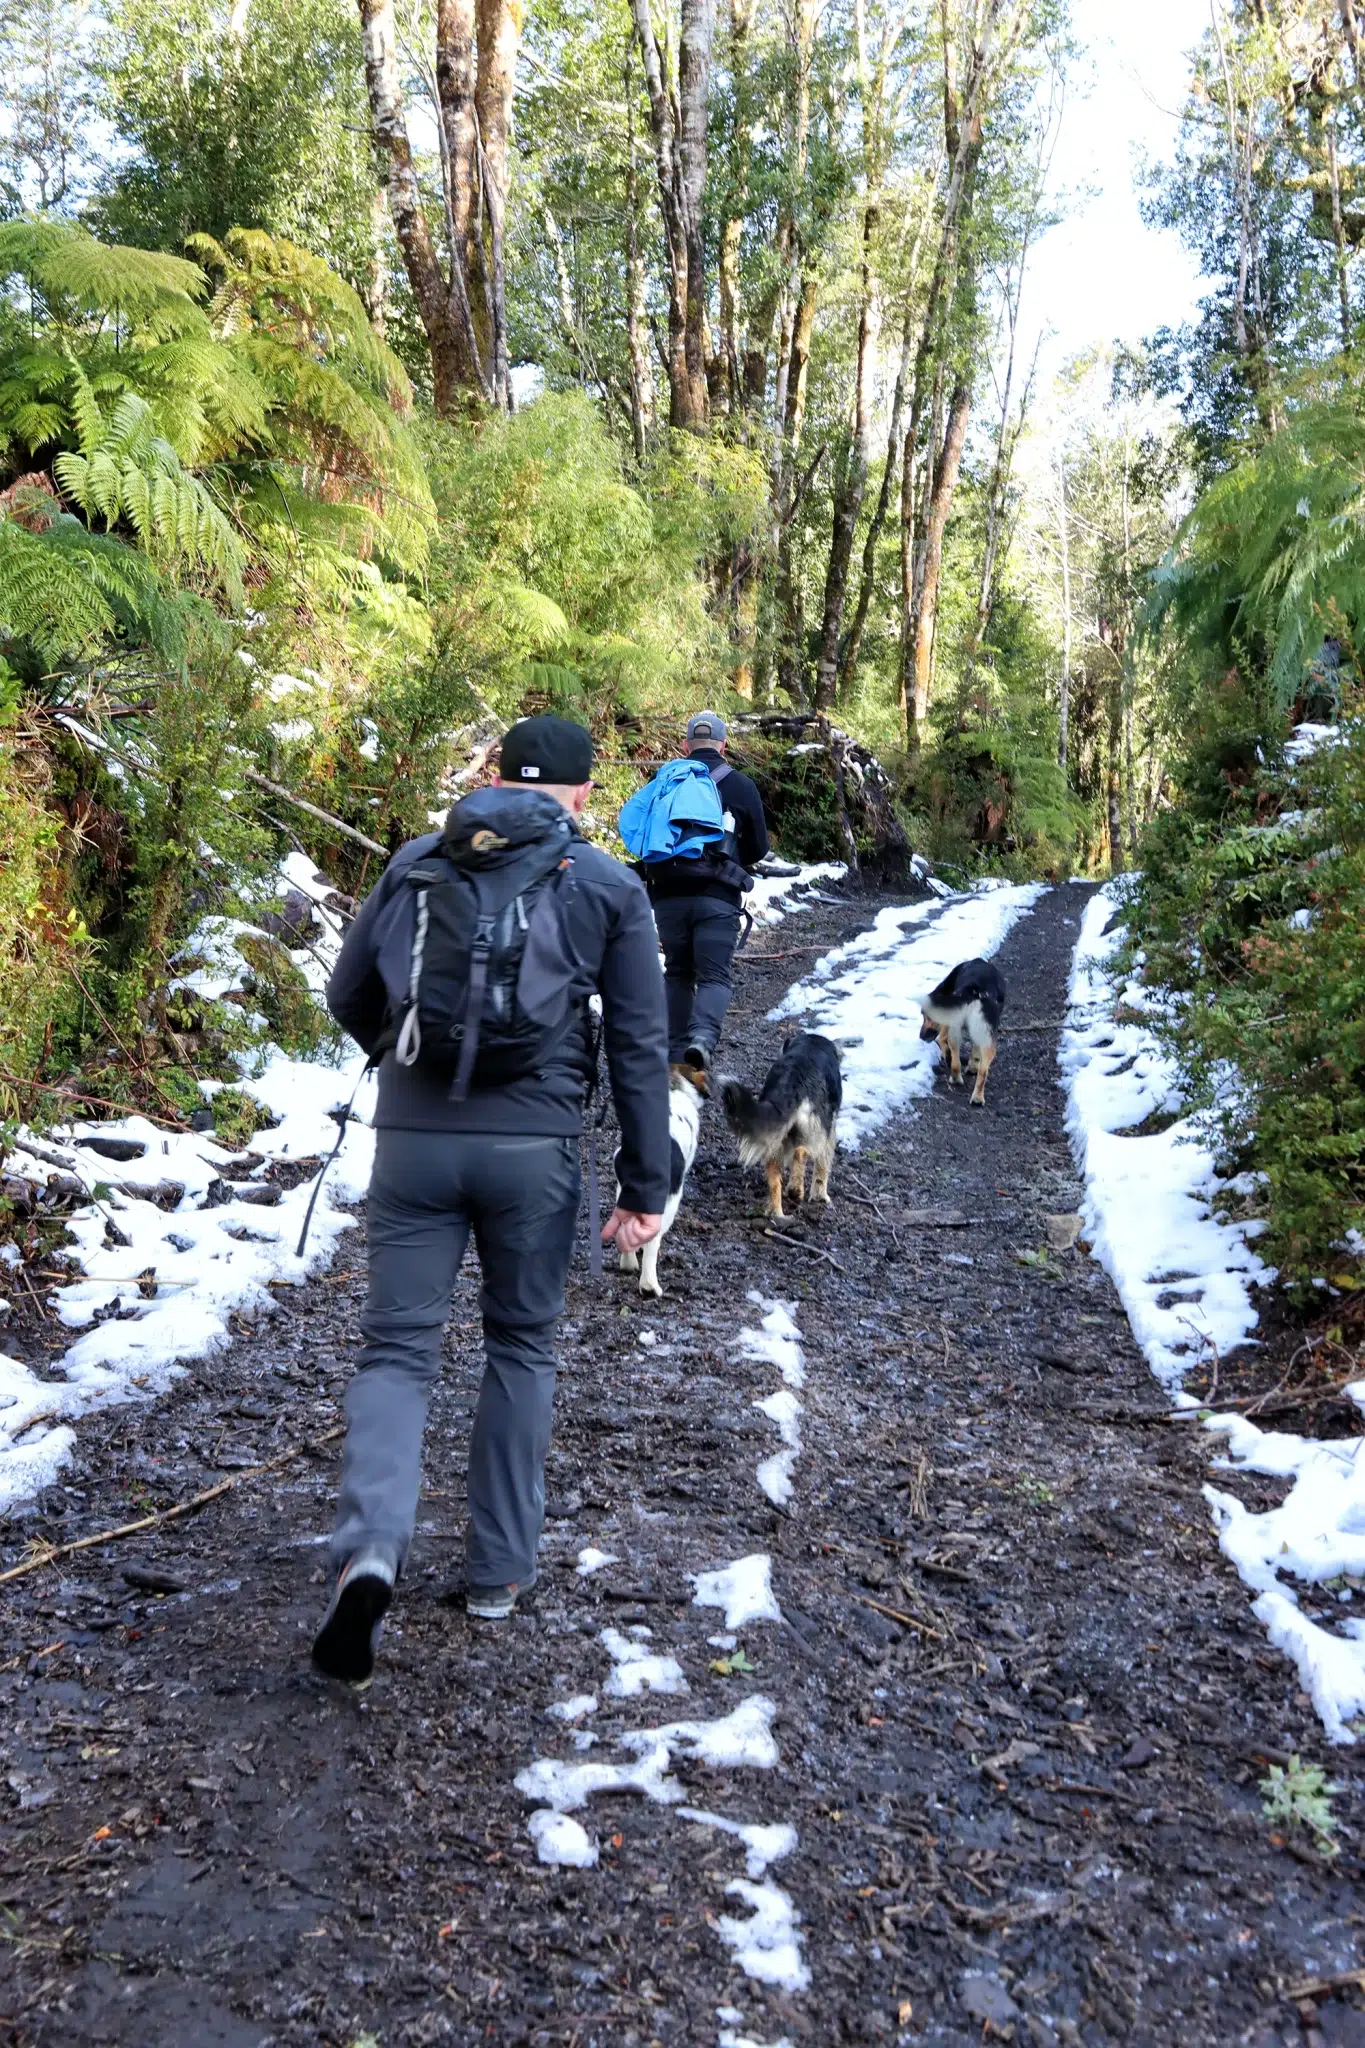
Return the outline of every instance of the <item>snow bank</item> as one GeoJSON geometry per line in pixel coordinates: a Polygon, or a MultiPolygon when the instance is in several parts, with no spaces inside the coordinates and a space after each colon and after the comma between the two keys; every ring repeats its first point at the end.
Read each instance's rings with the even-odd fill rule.
{"type": "MultiPolygon", "coordinates": [[[[1180,1105],[1176,1074],[1141,1016],[1114,1021],[1115,1003],[1140,1011],[1148,993],[1131,984],[1118,995],[1107,970],[1123,933],[1104,929],[1122,903],[1122,885],[1109,884],[1087,903],[1073,960],[1068,1017],[1059,1052],[1072,1146],[1086,1182],[1082,1221],[1095,1255],[1111,1274],[1151,1369],[1181,1407],[1197,1405],[1181,1388],[1184,1374],[1210,1346],[1222,1353],[1252,1336],[1256,1323],[1250,1285],[1274,1278],[1247,1241],[1256,1226],[1218,1222],[1210,1211],[1217,1184],[1209,1139],[1195,1118],[1183,1117],[1155,1136],[1126,1136],[1124,1127],[1180,1105]]],[[[1283,1504],[1258,1515],[1218,1486],[1204,1487],[1224,1551],[1256,1596],[1253,1609],[1273,1644],[1291,1658],[1331,1741],[1354,1744],[1353,1720],[1365,1713],[1365,1615],[1343,1614],[1341,1634],[1304,1612],[1291,1580],[1318,1588],[1365,1575],[1365,1439],[1327,1442],[1262,1430],[1242,1415],[1212,1415],[1205,1426],[1228,1439],[1222,1469],[1255,1471],[1294,1479],[1283,1504]]],[[[1353,1587],[1335,1588],[1342,1608],[1356,1595],[1353,1587]]],[[[1332,735],[1316,730],[1304,752],[1332,735]]],[[[1365,1381],[1350,1390],[1365,1405],[1365,1381]]]]}
{"type": "MultiPolygon", "coordinates": [[[[74,1447],[70,1424],[91,1408],[163,1393],[184,1362],[211,1354],[228,1343],[233,1312],[274,1313],[271,1284],[296,1284],[328,1264],[339,1237],[354,1221],[342,1208],[364,1195],[373,1159],[373,1131],[354,1123],[319,1197],[304,1258],[295,1252],[316,1174],[287,1191],[271,1183],[271,1169],[330,1154],[343,1110],[365,1066],[358,1052],[337,1065],[295,1059],[272,1047],[241,1082],[277,1121],[249,1140],[257,1161],[243,1179],[224,1179],[242,1160],[205,1134],[165,1131],[141,1116],[72,1125],[38,1140],[21,1131],[6,1153],[6,1170],[43,1182],[54,1169],[27,1141],[62,1157],[62,1169],[85,1182],[92,1200],[68,1219],[82,1275],[55,1295],[56,1314],[68,1328],[84,1331],[56,1366],[57,1380],[39,1380],[11,1358],[0,1365],[0,1513],[7,1512],[52,1480],[74,1447]],[[141,1148],[137,1157],[117,1163],[91,1148],[115,1139],[141,1148]]],[[[302,855],[292,854],[282,866],[281,883],[310,897],[324,930],[291,956],[319,992],[341,941],[341,922],[323,906],[329,890],[302,855]]],[[[194,941],[209,964],[183,980],[216,997],[240,982],[246,963],[227,940],[252,926],[218,919],[194,941]]],[[[373,1081],[363,1085],[353,1113],[364,1118],[373,1106],[373,1081]]]]}
{"type": "Polygon", "coordinates": [[[972,957],[990,957],[1045,890],[1045,884],[996,885],[979,887],[974,893],[881,910],[871,930],[823,955],[809,976],[795,984],[770,1015],[770,1020],[801,1016],[806,1027],[834,1039],[842,1054],[844,1097],[839,1123],[840,1147],[851,1151],[912,1098],[932,1091],[937,1054],[934,1043],[920,1040],[921,1000],[955,964],[972,957]]]}
{"type": "Polygon", "coordinates": [[[1175,1393],[1189,1367],[1210,1349],[1223,1353],[1252,1336],[1256,1323],[1250,1285],[1273,1277],[1248,1242],[1255,1227],[1217,1222],[1210,1208],[1218,1186],[1208,1137],[1197,1118],[1181,1117],[1160,1132],[1137,1137],[1128,1130],[1154,1113],[1175,1113],[1181,1100],[1176,1074],[1148,1025],[1136,1018],[1115,1022],[1115,1000],[1133,1012],[1150,1000],[1146,991],[1131,982],[1116,999],[1109,968],[1124,933],[1105,928],[1121,906],[1121,890],[1110,883],[1087,902],[1072,963],[1067,1020],[1058,1054],[1068,1098],[1066,1120],[1075,1159],[1085,1178],[1084,1232],[1117,1288],[1139,1343],[1158,1378],[1175,1393]]]}

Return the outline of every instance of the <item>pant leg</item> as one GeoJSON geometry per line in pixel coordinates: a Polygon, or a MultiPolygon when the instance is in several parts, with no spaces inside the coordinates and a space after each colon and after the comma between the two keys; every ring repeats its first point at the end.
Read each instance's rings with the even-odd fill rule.
{"type": "Polygon", "coordinates": [[[452,1168],[451,1139],[442,1133],[380,1129],[367,1212],[369,1287],[359,1365],[346,1397],[347,1427],[332,1557],[338,1570],[357,1549],[373,1544],[393,1550],[401,1566],[412,1536],[421,1479],[421,1452],[430,1390],[440,1371],[442,1338],[455,1281],[468,1238],[469,1225],[452,1168]]]}
{"type": "Polygon", "coordinates": [[[483,1279],[481,1295],[486,1358],[470,1445],[466,1552],[470,1584],[481,1587],[525,1582],[534,1566],[544,1515],[544,1465],[549,1446],[556,1367],[554,1344],[573,1244],[580,1193],[578,1143],[571,1139],[488,1137],[462,1139],[467,1151],[463,1171],[483,1279]]]}
{"type": "Polygon", "coordinates": [[[687,897],[660,898],[654,905],[655,922],[665,959],[665,987],[670,1060],[680,1060],[688,1044],[692,1021],[696,975],[693,948],[694,913],[697,899],[687,897]]]}
{"type": "Polygon", "coordinates": [[[692,942],[696,984],[688,1041],[710,1054],[719,1042],[732,991],[732,964],[740,927],[740,911],[719,899],[703,897],[695,900],[692,942]]]}

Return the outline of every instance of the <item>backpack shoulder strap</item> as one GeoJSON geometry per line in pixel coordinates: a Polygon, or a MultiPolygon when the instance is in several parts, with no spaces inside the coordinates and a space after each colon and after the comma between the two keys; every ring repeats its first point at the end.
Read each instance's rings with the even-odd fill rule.
{"type": "Polygon", "coordinates": [[[714,784],[719,784],[734,771],[731,764],[721,758],[709,768],[709,774],[714,784]]]}

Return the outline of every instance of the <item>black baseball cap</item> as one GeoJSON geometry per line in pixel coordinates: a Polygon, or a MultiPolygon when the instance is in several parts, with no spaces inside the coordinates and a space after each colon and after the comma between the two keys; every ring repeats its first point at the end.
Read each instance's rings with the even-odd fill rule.
{"type": "Polygon", "coordinates": [[[552,784],[576,787],[590,781],[594,749],[590,733],[580,725],[555,715],[547,714],[523,718],[512,726],[502,741],[499,775],[503,783],[552,784]]]}

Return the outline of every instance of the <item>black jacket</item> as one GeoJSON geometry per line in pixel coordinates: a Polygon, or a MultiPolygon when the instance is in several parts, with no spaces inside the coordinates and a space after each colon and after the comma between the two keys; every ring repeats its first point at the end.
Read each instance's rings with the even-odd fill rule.
{"type": "MultiPolygon", "coordinates": [[[[590,1072],[588,998],[596,990],[602,997],[605,1051],[622,1136],[618,1170],[623,1208],[662,1214],[670,1184],[669,1091],[665,1005],[656,934],[643,887],[630,871],[579,837],[572,844],[575,886],[564,897],[565,933],[577,962],[575,1022],[542,1070],[498,1089],[473,1090],[465,1101],[451,1102],[448,1084],[417,1068],[398,1067],[391,1051],[381,1061],[375,1122],[377,1127],[575,1137],[582,1131],[584,1094],[590,1072]]],[[[368,1052],[375,1048],[385,1023],[386,995],[376,964],[375,924],[410,866],[439,847],[443,834],[433,832],[405,845],[391,860],[349,929],[325,995],[333,1018],[368,1052]]],[[[496,831],[498,805],[557,804],[545,791],[481,790],[473,799],[496,831]]]]}
{"type": "MultiPolygon", "coordinates": [[[[741,771],[732,767],[716,787],[722,810],[733,818],[738,861],[751,872],[769,851],[769,839],[761,798],[754,782],[741,771]]],[[[706,862],[677,859],[657,864],[649,873],[650,896],[658,899],[682,896],[713,896],[739,907],[743,902],[743,892],[706,872],[706,862]]],[[[696,747],[690,756],[712,770],[723,758],[715,749],[696,747]]]]}

